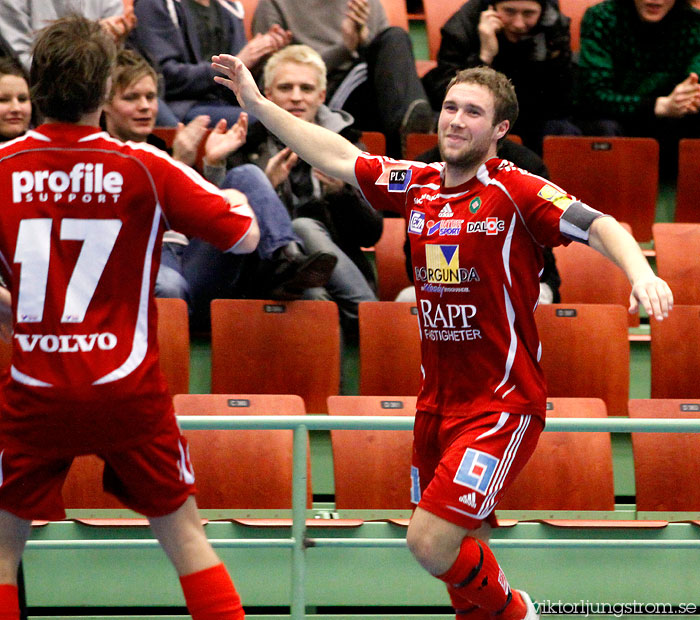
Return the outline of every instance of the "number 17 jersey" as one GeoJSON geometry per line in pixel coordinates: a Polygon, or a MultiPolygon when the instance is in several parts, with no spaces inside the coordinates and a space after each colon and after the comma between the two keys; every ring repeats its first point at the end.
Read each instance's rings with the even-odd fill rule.
{"type": "Polygon", "coordinates": [[[3,274],[11,290],[15,315],[11,369],[0,394],[0,438],[5,432],[27,447],[49,442],[56,445],[74,443],[90,450],[151,434],[171,407],[158,359],[156,310],[152,292],[159,265],[162,232],[168,227],[206,239],[224,251],[233,248],[248,232],[252,219],[232,209],[219,190],[191,170],[150,146],[118,142],[96,128],[50,123],[0,148],[0,257],[3,274]]]}

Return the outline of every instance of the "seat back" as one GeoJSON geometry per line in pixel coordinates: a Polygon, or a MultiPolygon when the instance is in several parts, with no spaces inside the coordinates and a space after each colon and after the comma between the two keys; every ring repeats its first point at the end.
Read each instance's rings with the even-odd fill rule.
{"type": "Polygon", "coordinates": [[[376,131],[363,131],[361,137],[361,141],[365,146],[367,150],[370,154],[383,156],[386,155],[386,139],[383,133],[376,131]]]}
{"type": "MultiPolygon", "coordinates": [[[[281,429],[237,430],[185,430],[196,479],[198,507],[206,509],[291,509],[293,460],[293,431],[281,429]]],[[[174,405],[177,415],[233,415],[237,416],[278,415],[306,415],[303,399],[296,395],[260,394],[188,394],[175,396],[174,405]]],[[[307,506],[311,508],[311,493],[310,476],[307,470],[307,506]]]]}
{"type": "MultiPolygon", "coordinates": [[[[700,511],[700,433],[631,433],[635,473],[636,507],[640,511],[700,511]]],[[[631,418],[688,418],[692,419],[700,417],[700,399],[631,399],[629,403],[629,414],[631,418]]]]}
{"type": "Polygon", "coordinates": [[[420,387],[421,378],[420,363],[420,338],[416,304],[408,302],[364,302],[359,305],[359,337],[360,369],[359,390],[362,395],[375,395],[398,394],[416,395],[420,387]]]}
{"type": "Polygon", "coordinates": [[[408,32],[409,28],[408,14],[405,0],[380,0],[386,14],[388,21],[391,26],[397,26],[408,32]]]}
{"type": "Polygon", "coordinates": [[[414,160],[423,153],[437,146],[438,138],[436,133],[427,134],[419,133],[408,133],[406,138],[404,158],[408,160],[414,160]]]}
{"type": "Polygon", "coordinates": [[[542,347],[541,365],[543,369],[550,397],[572,397],[601,398],[606,404],[609,415],[626,415],[627,401],[629,397],[630,361],[627,312],[623,306],[607,304],[550,304],[538,306],[535,317],[542,347]]]}
{"type": "Polygon", "coordinates": [[[335,302],[318,300],[282,302],[265,300],[219,299],[211,302],[212,345],[211,356],[212,393],[296,394],[302,397],[309,412],[317,413],[325,411],[327,397],[338,393],[340,378],[340,334],[338,310],[335,302]]]}
{"type": "MultiPolygon", "coordinates": [[[[408,430],[330,430],[335,484],[335,501],[337,509],[410,509],[410,472],[412,449],[412,432],[408,430]]],[[[333,396],[328,399],[328,411],[330,415],[374,416],[411,416],[415,415],[416,397],[375,396],[333,396]]]]}
{"type": "Polygon", "coordinates": [[[158,340],[161,369],[166,378],[171,395],[189,392],[190,354],[188,305],[183,299],[157,298],[156,303],[158,315],[158,340]]]}
{"type": "Polygon", "coordinates": [[[656,223],[653,227],[654,246],[656,253],[656,263],[659,276],[666,280],[674,294],[674,302],[678,304],[700,304],[700,223],[656,223]]]}
{"type": "Polygon", "coordinates": [[[679,141],[679,149],[678,172],[676,192],[674,222],[700,222],[700,203],[697,198],[700,194],[700,139],[694,139],[686,138],[679,141]]]}
{"type": "MultiPolygon", "coordinates": [[[[615,500],[611,441],[609,432],[544,432],[540,437],[534,453],[499,503],[497,508],[507,510],[614,510],[615,500]]],[[[548,398],[547,416],[554,418],[605,418],[607,414],[604,401],[597,398],[548,398]]]]}
{"type": "Polygon", "coordinates": [[[258,3],[258,0],[240,0],[244,10],[244,24],[246,36],[247,40],[250,40],[252,36],[252,22],[254,13],[258,3]]]}
{"type": "Polygon", "coordinates": [[[574,53],[580,51],[580,24],[586,10],[591,6],[600,2],[600,0],[560,0],[559,5],[560,11],[565,15],[571,19],[570,27],[571,41],[571,48],[574,53]]]}
{"type": "Polygon", "coordinates": [[[650,317],[651,345],[651,398],[700,398],[700,305],[675,305],[667,318],[660,322],[650,317]]]}
{"type": "Polygon", "coordinates": [[[551,181],[590,206],[630,224],[635,238],[639,241],[651,240],[658,190],[658,173],[659,147],[657,141],[651,138],[559,136],[545,136],[543,146],[543,159],[549,170],[551,181]]]}
{"type": "MultiPolygon", "coordinates": [[[[557,269],[561,278],[560,293],[562,303],[618,304],[628,308],[631,286],[624,272],[618,266],[591,247],[578,243],[572,243],[568,246],[560,246],[553,248],[557,269]]],[[[629,326],[639,326],[639,313],[628,314],[629,326]]],[[[629,225],[624,223],[624,227],[631,233],[629,225]]]]}
{"type": "Polygon", "coordinates": [[[429,58],[436,61],[441,42],[441,28],[456,11],[464,4],[464,0],[443,0],[435,1],[428,0],[423,2],[423,7],[425,18],[425,25],[428,44],[429,58]]]}
{"type": "Polygon", "coordinates": [[[406,240],[406,222],[404,218],[384,217],[382,235],[375,245],[375,263],[377,272],[378,296],[381,301],[393,301],[401,290],[412,285],[406,273],[406,260],[404,250],[404,244],[406,240]]]}

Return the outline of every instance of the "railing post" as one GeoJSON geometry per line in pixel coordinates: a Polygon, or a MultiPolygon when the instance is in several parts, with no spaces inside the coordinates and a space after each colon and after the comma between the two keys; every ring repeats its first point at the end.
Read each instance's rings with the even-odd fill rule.
{"type": "Polygon", "coordinates": [[[291,584],[292,589],[291,612],[291,620],[302,620],[305,616],[305,594],[306,566],[305,559],[307,478],[308,443],[307,428],[305,424],[300,424],[294,428],[293,453],[292,511],[292,539],[293,537],[291,584]]]}

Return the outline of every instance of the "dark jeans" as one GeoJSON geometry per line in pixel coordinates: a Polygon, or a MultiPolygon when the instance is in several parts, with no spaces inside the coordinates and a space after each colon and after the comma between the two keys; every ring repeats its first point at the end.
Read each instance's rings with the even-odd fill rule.
{"type": "Polygon", "coordinates": [[[184,250],[186,246],[174,243],[163,243],[160,263],[155,286],[155,297],[178,298],[183,299],[189,303],[189,285],[183,274],[182,259],[184,250]]]}
{"type": "MultiPolygon", "coordinates": [[[[223,102],[213,102],[200,103],[195,105],[189,109],[182,120],[187,123],[199,115],[208,115],[210,118],[210,126],[213,127],[219,120],[223,118],[227,120],[227,126],[231,127],[238,119],[242,110],[240,107],[223,102]]],[[[256,121],[255,117],[249,116],[249,125],[256,121]]]]}
{"type": "Polygon", "coordinates": [[[237,189],[245,194],[257,218],[261,236],[256,252],[248,255],[241,255],[223,252],[207,242],[193,238],[183,252],[183,275],[188,285],[190,297],[190,316],[193,329],[200,331],[208,331],[210,317],[209,308],[212,298],[241,298],[258,296],[261,285],[260,262],[269,259],[275,251],[293,241],[300,242],[299,237],[294,233],[288,212],[261,169],[251,163],[230,169],[221,187],[237,189]]]}
{"type": "MultiPolygon", "coordinates": [[[[392,153],[400,143],[399,130],[409,104],[416,99],[427,99],[427,95],[417,74],[411,41],[408,34],[400,27],[389,27],[376,36],[362,54],[362,58],[367,64],[367,79],[352,90],[341,106],[355,118],[355,124],[359,129],[383,132],[387,137],[388,152],[392,153]]],[[[342,83],[347,73],[329,75],[328,91],[331,108],[335,91],[343,88],[342,83]]]]}

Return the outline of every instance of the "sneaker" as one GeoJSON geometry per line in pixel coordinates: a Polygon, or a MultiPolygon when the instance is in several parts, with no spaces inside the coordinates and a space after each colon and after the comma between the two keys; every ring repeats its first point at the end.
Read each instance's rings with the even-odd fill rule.
{"type": "Polygon", "coordinates": [[[435,130],[435,115],[429,103],[426,99],[416,99],[410,103],[404,115],[401,125],[400,131],[402,136],[412,133],[433,133],[435,130]]]}
{"type": "Polygon", "coordinates": [[[316,252],[310,255],[300,254],[292,258],[281,258],[272,277],[271,289],[270,293],[272,298],[282,300],[292,300],[301,298],[305,289],[325,286],[328,281],[337,262],[337,256],[324,252],[316,252]]]}
{"type": "Polygon", "coordinates": [[[539,620],[540,617],[529,594],[524,591],[520,590],[516,590],[526,607],[526,614],[522,620],[539,620]]]}

